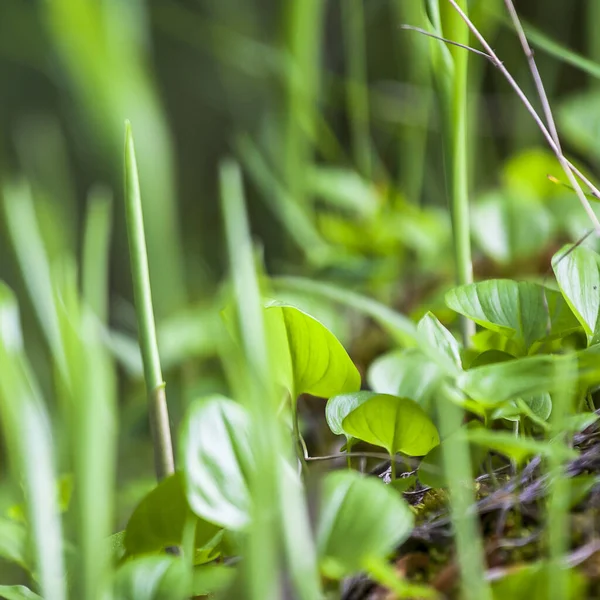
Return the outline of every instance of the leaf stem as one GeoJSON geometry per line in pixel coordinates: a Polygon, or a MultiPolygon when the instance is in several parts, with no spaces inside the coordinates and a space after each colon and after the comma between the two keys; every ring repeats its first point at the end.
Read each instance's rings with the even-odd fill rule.
{"type": "Polygon", "coordinates": [[[126,120],[125,151],[125,199],[127,230],[129,245],[134,297],[138,326],[138,333],[148,399],[149,418],[153,441],[156,477],[159,481],[174,472],[174,461],[165,388],[160,365],[152,300],[139,180],[131,124],[126,120]]]}

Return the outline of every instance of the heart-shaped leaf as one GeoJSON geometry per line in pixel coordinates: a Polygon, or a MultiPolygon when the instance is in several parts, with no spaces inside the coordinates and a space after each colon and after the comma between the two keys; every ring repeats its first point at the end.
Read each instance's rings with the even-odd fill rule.
{"type": "Polygon", "coordinates": [[[277,367],[276,371],[284,386],[290,391],[294,400],[298,395],[305,393],[328,398],[338,394],[353,392],[360,389],[361,379],[358,371],[340,342],[327,328],[314,318],[294,307],[285,305],[271,305],[265,309],[265,320],[273,357],[277,367]]]}
{"type": "Polygon", "coordinates": [[[186,493],[189,506],[198,516],[220,526],[235,530],[243,529],[249,521],[250,499],[245,473],[250,459],[249,426],[247,415],[243,408],[235,402],[222,396],[215,395],[194,402],[190,407],[182,425],[180,437],[180,463],[184,471],[186,493]]]}
{"type": "Polygon", "coordinates": [[[471,319],[486,329],[502,334],[516,343],[520,354],[525,355],[534,342],[552,336],[557,336],[573,330],[574,323],[569,320],[568,311],[555,292],[535,283],[496,279],[460,286],[447,292],[445,299],[448,306],[457,312],[471,319]]]}
{"type": "Polygon", "coordinates": [[[373,392],[367,391],[359,391],[353,393],[334,396],[327,403],[325,412],[327,422],[331,431],[336,435],[345,435],[347,440],[347,448],[351,446],[354,438],[346,433],[342,427],[342,423],[346,416],[356,408],[374,396],[373,392]]]}
{"type": "Polygon", "coordinates": [[[338,471],[327,475],[324,482],[322,507],[318,529],[317,542],[322,571],[326,576],[337,579],[364,569],[367,561],[384,557],[395,547],[407,538],[413,528],[414,518],[412,511],[397,491],[388,487],[376,478],[365,477],[353,471],[338,471]]]}
{"type": "Polygon", "coordinates": [[[439,434],[434,424],[422,408],[413,400],[385,394],[373,394],[373,396],[355,409],[341,422],[344,432],[365,442],[385,448],[390,455],[400,452],[410,456],[423,456],[439,443],[439,434]]]}
{"type": "Polygon", "coordinates": [[[588,248],[581,246],[575,247],[567,246],[553,256],[552,264],[557,281],[564,297],[575,315],[583,327],[590,345],[600,341],[600,325],[599,321],[600,307],[600,258],[597,253],[588,248]]]}
{"type": "Polygon", "coordinates": [[[392,351],[377,358],[371,365],[367,373],[367,380],[371,388],[376,392],[382,394],[391,394],[412,399],[419,403],[427,411],[434,395],[444,374],[438,365],[418,349],[411,348],[409,349],[392,351]]]}
{"type": "Polygon", "coordinates": [[[130,555],[163,551],[167,547],[181,544],[185,525],[191,517],[196,519],[196,531],[195,548],[202,548],[211,542],[220,531],[220,527],[196,517],[189,508],[185,494],[183,478],[182,473],[175,473],[164,480],[144,497],[135,509],[126,527],[124,542],[126,553],[130,555]]]}

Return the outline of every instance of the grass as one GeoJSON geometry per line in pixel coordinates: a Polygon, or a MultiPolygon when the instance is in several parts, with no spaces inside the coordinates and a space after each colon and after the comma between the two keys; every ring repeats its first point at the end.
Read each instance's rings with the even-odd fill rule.
{"type": "MultiPolygon", "coordinates": [[[[0,418],[8,460],[0,490],[0,522],[28,537],[31,551],[5,582],[29,586],[47,600],[110,598],[115,580],[137,600],[150,598],[143,584],[189,598],[207,587],[250,599],[340,597],[340,578],[363,571],[395,591],[480,599],[495,597],[516,566],[549,564],[548,597],[569,598],[577,570],[561,568],[574,543],[570,474],[578,467],[571,450],[588,460],[594,433],[586,429],[559,436],[580,415],[573,406],[595,406],[595,331],[580,334],[594,314],[595,257],[577,251],[567,259],[585,294],[567,285],[556,268],[564,320],[551,321],[553,339],[545,338],[550,310],[527,295],[529,311],[515,322],[511,294],[479,298],[483,315],[453,310],[443,301],[448,288],[481,279],[535,279],[548,269],[548,259],[585,219],[598,220],[584,199],[585,215],[564,189],[549,191],[536,180],[561,164],[569,180],[594,190],[565,154],[583,156],[586,174],[598,168],[563,97],[595,91],[599,44],[577,11],[593,21],[595,7],[573,7],[579,38],[556,34],[544,19],[553,3],[532,2],[525,32],[549,58],[557,124],[538,81],[543,111],[534,110],[526,83],[509,79],[543,134],[526,142],[551,146],[541,167],[506,151],[515,141],[495,109],[487,133],[473,113],[485,115],[487,104],[513,110],[494,46],[508,67],[523,54],[502,17],[470,2],[471,16],[489,41],[485,56],[398,29],[401,21],[467,46],[478,42],[455,8],[467,9],[467,1],[429,0],[423,4],[295,1],[278,14],[274,3],[237,12],[234,0],[217,10],[100,7],[63,1],[29,10],[10,3],[6,22],[36,44],[0,44],[0,62],[11,56],[6,109],[0,117],[19,124],[15,153],[8,133],[0,154],[3,181],[0,250],[0,418]],[[341,354],[323,360],[332,372],[347,349],[368,384],[399,413],[412,403],[429,406],[408,364],[438,390],[425,418],[445,442],[433,474],[446,480],[445,491],[415,485],[421,459],[405,453],[391,458],[394,500],[413,504],[401,535],[382,555],[363,555],[370,530],[366,506],[385,515],[386,507],[339,492],[331,522],[323,524],[322,469],[346,460],[324,418],[324,401],[303,397],[297,423],[312,459],[299,474],[289,424],[291,411],[279,372],[282,362],[322,358],[333,342],[318,328],[304,338],[286,328],[286,347],[277,346],[265,322],[264,302],[279,295],[303,295],[303,308],[342,324],[341,354]],[[147,533],[178,552],[151,557],[129,556],[117,540],[114,558],[105,552],[108,536],[118,535],[153,479],[168,479],[176,470],[172,447],[183,443],[176,432],[189,398],[229,392],[251,421],[251,442],[237,458],[249,493],[251,524],[246,531],[222,530],[202,549],[195,543],[207,515],[189,512],[189,490],[184,485],[150,520],[147,533]],[[503,236],[517,248],[528,231],[501,201],[526,188],[549,220],[548,246],[502,265],[471,241],[470,211],[481,210],[480,194],[491,186],[502,204],[489,213],[482,236],[503,236]],[[488,529],[497,526],[502,543],[538,527],[539,541],[530,555],[507,552],[498,581],[490,582],[488,529]],[[335,203],[322,194],[313,198],[308,175],[319,169],[360,176],[340,178],[335,203]],[[499,435],[510,425],[497,411],[508,409],[499,380],[520,389],[519,437],[499,435]],[[464,418],[488,424],[486,472],[473,462],[473,441],[463,430],[464,418]],[[27,123],[56,123],[32,132],[19,126],[33,99],[52,117],[27,123]],[[388,352],[399,359],[387,381],[372,377],[372,359],[388,352]],[[129,115],[136,125],[137,160],[130,124],[126,126],[124,195],[121,191],[122,122],[129,115]],[[435,548],[449,508],[456,547],[435,548]],[[28,147],[39,137],[42,149],[63,138],[67,150],[51,157],[28,147]],[[174,532],[168,506],[183,506],[188,513],[182,530],[174,532]],[[551,388],[552,415],[539,416],[535,396],[551,388]],[[234,317],[234,337],[221,326],[217,313],[226,304],[234,317]],[[427,569],[415,570],[410,563],[416,548],[427,548],[427,569]],[[72,499],[57,495],[58,481],[66,476],[74,481],[72,499]],[[522,344],[520,325],[537,332],[539,346],[522,344]],[[502,494],[519,502],[481,515],[502,494]],[[453,245],[442,241],[438,223],[452,223],[453,245]],[[460,573],[445,589],[437,575],[451,568],[460,573]],[[552,493],[543,499],[533,491],[548,476],[552,493]],[[314,542],[327,528],[331,556],[314,542]],[[368,210],[356,198],[366,190],[372,193],[368,210]],[[407,478],[412,482],[402,499],[396,489],[407,478]],[[418,319],[432,311],[439,326],[418,319]],[[138,363],[137,330],[143,375],[130,366],[138,363]],[[477,61],[477,75],[471,78],[468,64],[477,61]],[[506,477],[511,460],[517,473],[506,477]]],[[[369,444],[395,450],[400,434],[369,414],[370,399],[360,406],[370,427],[349,454],[356,469],[381,473],[369,444]]],[[[234,493],[218,440],[203,440],[220,475],[204,482],[223,493],[234,493]]],[[[242,439],[234,429],[225,438],[242,439]]]]}

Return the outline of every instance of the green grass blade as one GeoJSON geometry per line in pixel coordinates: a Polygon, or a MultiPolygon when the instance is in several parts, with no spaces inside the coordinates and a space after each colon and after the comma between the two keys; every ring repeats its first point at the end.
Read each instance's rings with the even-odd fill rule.
{"type": "Polygon", "coordinates": [[[330,247],[321,236],[314,225],[306,208],[297,203],[291,193],[282,185],[271,171],[260,151],[248,136],[242,136],[239,140],[237,146],[242,164],[259,187],[263,190],[264,198],[268,205],[300,249],[305,253],[309,261],[318,264],[323,262],[330,253],[330,247]]]}
{"type": "Polygon", "coordinates": [[[102,323],[106,324],[108,316],[108,287],[109,253],[111,226],[112,196],[107,189],[100,187],[94,187],[88,197],[88,201],[83,245],[82,294],[87,304],[102,323]]]}
{"type": "Polygon", "coordinates": [[[291,448],[284,444],[277,417],[273,410],[275,391],[272,386],[269,370],[269,355],[264,324],[262,300],[253,255],[249,226],[245,209],[241,173],[238,165],[230,160],[222,164],[220,173],[222,202],[231,271],[242,340],[250,385],[244,396],[252,419],[253,441],[253,454],[256,466],[251,481],[251,492],[255,507],[254,516],[249,535],[246,555],[249,598],[260,600],[280,597],[280,570],[283,565],[278,555],[282,543],[286,551],[291,578],[297,597],[303,600],[312,600],[321,597],[314,545],[310,535],[302,487],[296,480],[296,474],[290,464],[291,448]],[[281,468],[294,479],[283,486],[281,468]]]}
{"type": "Polygon", "coordinates": [[[161,317],[182,306],[185,301],[184,267],[178,221],[172,151],[172,143],[150,67],[146,8],[144,3],[90,2],[79,0],[56,0],[40,6],[41,25],[45,26],[56,57],[64,70],[63,80],[70,88],[72,102],[76,104],[75,114],[81,118],[77,128],[88,135],[84,142],[96,144],[112,161],[113,174],[120,174],[123,118],[127,114],[138,126],[138,139],[143,138],[138,157],[148,203],[153,208],[147,212],[148,252],[154,266],[152,278],[157,315],[161,317]]]}
{"type": "MultiPolygon", "coordinates": [[[[531,25],[524,23],[524,28],[528,39],[532,45],[563,62],[572,66],[586,73],[596,79],[600,79],[600,64],[581,55],[553,40],[545,33],[531,25]]],[[[596,39],[598,37],[597,32],[597,21],[594,26],[596,39]]]]}
{"type": "Polygon", "coordinates": [[[98,318],[85,303],[80,302],[75,265],[72,261],[64,261],[54,274],[63,341],[69,370],[68,381],[63,394],[68,396],[68,419],[71,459],[75,479],[74,504],[75,532],[78,548],[73,569],[75,596],[87,600],[98,600],[107,598],[110,569],[110,558],[104,547],[113,525],[113,517],[117,436],[116,438],[115,373],[102,334],[102,325],[98,318]]]}
{"type": "Polygon", "coordinates": [[[165,389],[161,368],[156,336],[144,226],[142,204],[131,125],[127,121],[125,140],[125,198],[128,236],[135,304],[138,323],[138,333],[149,404],[149,416],[153,438],[156,474],[159,481],[174,472],[174,462],[165,389]]]}
{"type": "Polygon", "coordinates": [[[41,330],[55,362],[62,373],[66,373],[66,368],[52,286],[50,265],[36,216],[34,203],[29,186],[24,182],[4,186],[4,208],[8,232],[26,288],[41,330]]]}
{"type": "Polygon", "coordinates": [[[23,350],[18,307],[16,300],[10,289],[0,282],[0,392],[0,418],[14,475],[21,481],[25,497],[26,514],[40,593],[45,600],[64,600],[67,596],[63,561],[62,528],[56,498],[56,480],[50,422],[23,350]]]}
{"type": "Polygon", "coordinates": [[[342,4],[342,15],[344,30],[345,53],[347,65],[346,71],[347,75],[346,80],[347,109],[349,114],[352,134],[352,145],[355,164],[363,177],[370,180],[372,176],[372,150],[369,129],[369,101],[367,77],[365,33],[365,24],[363,0],[345,0],[342,4]]]}
{"type": "Polygon", "coordinates": [[[284,143],[284,158],[283,173],[287,189],[293,201],[306,206],[304,175],[306,167],[312,162],[311,157],[312,147],[311,140],[314,136],[316,124],[318,87],[320,75],[319,65],[320,61],[322,27],[325,13],[325,2],[321,0],[291,0],[286,4],[287,14],[287,48],[292,60],[286,76],[287,108],[284,143]]]}

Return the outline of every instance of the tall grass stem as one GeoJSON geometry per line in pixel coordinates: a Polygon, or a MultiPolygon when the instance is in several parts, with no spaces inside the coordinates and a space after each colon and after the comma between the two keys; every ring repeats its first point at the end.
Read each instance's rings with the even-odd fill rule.
{"type": "Polygon", "coordinates": [[[161,368],[156,335],[144,226],[142,204],[131,124],[127,120],[125,139],[125,198],[126,216],[134,296],[138,325],[138,333],[149,405],[149,416],[154,446],[156,479],[161,480],[174,472],[174,461],[165,388],[161,368]]]}

